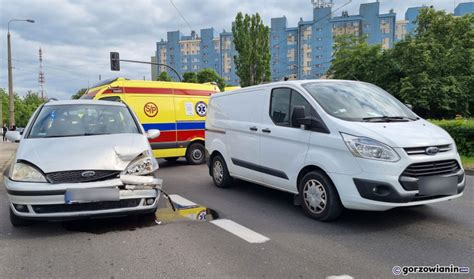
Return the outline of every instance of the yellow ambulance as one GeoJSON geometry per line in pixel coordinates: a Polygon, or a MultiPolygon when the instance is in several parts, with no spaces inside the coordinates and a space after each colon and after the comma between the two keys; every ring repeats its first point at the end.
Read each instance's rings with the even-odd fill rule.
{"type": "Polygon", "coordinates": [[[184,156],[189,164],[202,164],[205,160],[204,146],[205,120],[209,96],[220,91],[217,85],[209,83],[204,84],[135,80],[130,80],[123,78],[105,80],[95,85],[84,94],[80,99],[91,99],[117,101],[122,101],[134,110],[145,130],[158,129],[162,132],[159,137],[150,142],[155,157],[172,161],[184,156]]]}

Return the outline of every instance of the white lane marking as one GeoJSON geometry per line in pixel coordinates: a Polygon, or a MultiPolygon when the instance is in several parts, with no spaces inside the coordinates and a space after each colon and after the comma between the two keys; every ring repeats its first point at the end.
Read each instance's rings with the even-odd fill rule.
{"type": "Polygon", "coordinates": [[[231,220],[225,219],[218,219],[209,222],[227,231],[243,239],[250,243],[263,243],[271,239],[243,226],[231,220]]]}
{"type": "Polygon", "coordinates": [[[334,275],[326,277],[326,279],[353,279],[353,277],[349,275],[345,274],[346,275],[334,275]]]}
{"type": "Polygon", "coordinates": [[[179,195],[173,194],[169,195],[169,196],[173,202],[178,204],[183,207],[187,207],[196,206],[197,204],[179,195]]]}

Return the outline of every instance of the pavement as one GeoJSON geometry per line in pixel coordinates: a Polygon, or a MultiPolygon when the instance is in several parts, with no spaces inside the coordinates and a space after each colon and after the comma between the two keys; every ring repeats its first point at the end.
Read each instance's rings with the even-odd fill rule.
{"type": "MultiPolygon", "coordinates": [[[[4,188],[0,186],[0,277],[8,278],[29,277],[77,277],[92,278],[167,277],[192,278],[199,277],[322,278],[345,275],[356,278],[384,278],[393,277],[392,268],[397,265],[456,265],[473,267],[474,233],[473,199],[474,177],[469,175],[464,196],[458,199],[431,205],[380,212],[346,211],[342,217],[335,222],[323,223],[312,220],[304,216],[300,208],[293,205],[293,197],[286,193],[239,181],[230,189],[221,189],[214,187],[205,165],[191,166],[180,160],[174,164],[160,160],[160,172],[166,191],[215,210],[219,216],[217,220],[230,220],[225,224],[212,222],[194,221],[164,222],[159,226],[153,217],[136,217],[56,223],[38,223],[27,227],[13,228],[9,223],[7,198],[4,188]]],[[[446,274],[429,277],[447,278],[446,274]]],[[[1,155],[2,162],[8,156],[1,155]]],[[[472,273],[461,278],[468,278],[472,273]]]]}

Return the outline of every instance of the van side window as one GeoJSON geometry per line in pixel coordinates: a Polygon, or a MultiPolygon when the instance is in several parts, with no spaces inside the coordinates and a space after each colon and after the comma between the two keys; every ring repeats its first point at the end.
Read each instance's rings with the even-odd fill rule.
{"type": "Polygon", "coordinates": [[[311,115],[311,106],[303,96],[297,92],[289,88],[277,88],[272,90],[271,96],[270,109],[270,116],[273,121],[276,125],[282,126],[286,126],[290,127],[291,114],[294,107],[297,106],[305,106],[305,116],[308,117],[311,115]]]}
{"type": "Polygon", "coordinates": [[[118,96],[110,96],[106,97],[103,97],[98,100],[108,101],[112,101],[121,102],[121,98],[118,96]]]}
{"type": "Polygon", "coordinates": [[[270,111],[270,116],[276,125],[285,126],[289,126],[290,103],[291,93],[291,89],[287,88],[277,88],[272,90],[271,96],[270,111]]]}

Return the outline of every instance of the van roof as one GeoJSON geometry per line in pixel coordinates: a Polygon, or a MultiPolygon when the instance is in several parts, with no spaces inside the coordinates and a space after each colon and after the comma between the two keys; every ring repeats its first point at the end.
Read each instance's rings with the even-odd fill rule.
{"type": "Polygon", "coordinates": [[[105,80],[96,84],[88,90],[107,85],[114,86],[134,87],[155,88],[162,88],[185,89],[204,90],[209,91],[213,91],[220,92],[219,88],[217,84],[207,83],[200,84],[200,83],[175,82],[160,81],[142,80],[131,80],[121,77],[105,80]]]}
{"type": "Polygon", "coordinates": [[[271,87],[275,87],[289,85],[299,85],[308,83],[312,82],[337,83],[349,82],[358,83],[363,83],[360,81],[349,80],[329,79],[307,79],[303,80],[296,80],[280,81],[261,84],[242,88],[236,89],[235,90],[227,91],[223,94],[213,95],[213,97],[218,97],[227,95],[232,94],[237,94],[241,92],[244,92],[249,91],[255,89],[271,87]]]}

